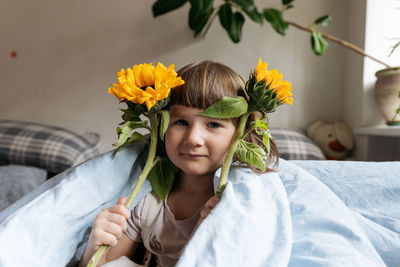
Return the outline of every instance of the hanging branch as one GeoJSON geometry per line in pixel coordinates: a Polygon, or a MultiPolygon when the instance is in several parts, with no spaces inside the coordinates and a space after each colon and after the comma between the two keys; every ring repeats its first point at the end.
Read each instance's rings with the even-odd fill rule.
{"type": "MultiPolygon", "coordinates": [[[[376,58],[366,54],[364,50],[352,44],[337,37],[324,33],[320,32],[321,36],[331,41],[348,48],[361,55],[369,58],[374,61],[383,65],[387,68],[390,68],[391,66],[381,61],[376,58]]],[[[308,28],[300,25],[294,22],[288,21],[286,21],[286,23],[295,27],[301,30],[312,33],[315,31],[311,28],[308,28]]]]}
{"type": "MultiPolygon", "coordinates": [[[[376,58],[366,54],[364,50],[353,44],[331,35],[325,33],[319,32],[312,28],[313,25],[329,26],[331,19],[329,15],[322,16],[316,19],[310,27],[305,27],[293,22],[283,20],[283,12],[294,7],[294,0],[281,0],[282,6],[281,10],[274,8],[264,8],[260,12],[253,0],[223,0],[221,4],[214,7],[214,0],[200,1],[178,0],[156,0],[152,8],[154,17],[156,17],[172,11],[181,7],[186,3],[190,3],[189,17],[189,26],[193,31],[195,37],[199,35],[204,37],[217,16],[221,25],[225,30],[230,38],[234,43],[240,42],[242,35],[242,31],[246,16],[254,22],[262,26],[266,20],[278,34],[285,35],[289,25],[301,30],[311,33],[311,42],[313,52],[317,55],[323,55],[328,46],[327,40],[334,42],[374,61],[388,68],[392,67],[391,66],[376,58]]],[[[400,42],[394,46],[392,51],[400,46],[400,42]]]]}

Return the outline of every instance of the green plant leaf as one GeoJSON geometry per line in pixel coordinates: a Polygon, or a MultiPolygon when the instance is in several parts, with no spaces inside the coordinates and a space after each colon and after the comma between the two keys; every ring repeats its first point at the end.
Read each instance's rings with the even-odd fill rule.
{"type": "MultiPolygon", "coordinates": [[[[119,109],[124,113],[121,116],[123,120],[123,122],[130,121],[140,121],[140,113],[136,111],[129,108],[125,109],[119,109]]],[[[122,122],[121,124],[123,124],[122,122]]]]}
{"type": "Polygon", "coordinates": [[[213,118],[224,119],[236,118],[242,115],[247,112],[248,105],[246,99],[240,96],[235,97],[224,97],[209,107],[205,110],[199,113],[201,115],[213,118]]]}
{"type": "Polygon", "coordinates": [[[238,159],[244,162],[248,163],[261,170],[264,171],[266,170],[265,161],[267,157],[267,155],[263,149],[259,146],[255,144],[241,140],[236,151],[236,155],[238,159]]]}
{"type": "Polygon", "coordinates": [[[256,83],[255,84],[253,89],[253,93],[254,97],[258,98],[262,98],[268,91],[267,92],[267,87],[265,83],[265,80],[263,80],[256,83]]]}
{"type": "Polygon", "coordinates": [[[132,144],[140,142],[146,142],[148,141],[146,137],[140,133],[138,132],[133,132],[132,134],[125,143],[126,144],[132,144]]]}
{"type": "Polygon", "coordinates": [[[256,118],[257,119],[253,122],[255,126],[255,130],[257,134],[262,136],[262,138],[263,144],[267,151],[267,155],[269,155],[270,151],[270,138],[272,138],[272,137],[269,130],[267,126],[267,122],[264,120],[260,120],[256,118]]]}
{"type": "Polygon", "coordinates": [[[158,0],[152,5],[153,16],[156,17],[163,14],[167,13],[173,10],[177,9],[183,5],[188,1],[186,0],[158,0]]]}
{"type": "Polygon", "coordinates": [[[167,129],[169,125],[170,120],[170,116],[169,111],[165,110],[162,110],[161,113],[160,133],[160,138],[163,142],[164,140],[164,136],[167,129]]]}
{"type": "Polygon", "coordinates": [[[196,37],[199,34],[206,24],[208,20],[213,12],[214,8],[213,7],[213,0],[190,0],[191,6],[189,13],[189,26],[194,32],[196,37]]]}
{"type": "Polygon", "coordinates": [[[328,44],[323,38],[319,32],[313,31],[311,37],[311,42],[312,48],[315,54],[320,56],[323,55],[326,50],[328,46],[328,44]]]}
{"type": "MultiPolygon", "coordinates": [[[[140,142],[147,142],[148,140],[145,136],[137,132],[133,132],[131,136],[127,139],[120,145],[115,149],[112,155],[112,159],[113,158],[116,156],[117,152],[121,150],[126,144],[132,144],[140,142]]],[[[120,135],[122,131],[121,128],[117,127],[117,133],[120,135]]]]}
{"type": "MultiPolygon", "coordinates": [[[[392,48],[392,49],[389,54],[388,57],[392,55],[390,54],[394,54],[393,53],[400,45],[400,41],[396,43],[392,48]]],[[[399,96],[400,98],[400,93],[399,96]]]]}
{"type": "Polygon", "coordinates": [[[319,18],[315,20],[314,24],[319,24],[323,26],[328,26],[330,23],[332,19],[330,15],[325,15],[321,17],[319,17],[319,18]]]}
{"type": "Polygon", "coordinates": [[[233,14],[231,5],[227,3],[223,5],[219,8],[218,14],[220,22],[220,23],[227,32],[229,33],[230,28],[233,14]]]}
{"type": "Polygon", "coordinates": [[[271,137],[269,133],[269,130],[268,133],[264,134],[263,137],[263,144],[267,151],[266,150],[267,157],[270,153],[270,137],[271,137]]]}
{"type": "Polygon", "coordinates": [[[168,158],[162,158],[155,164],[149,173],[148,178],[151,184],[153,190],[158,196],[161,200],[165,200],[166,195],[169,193],[172,187],[175,180],[175,177],[179,170],[168,158]]]}
{"type": "Polygon", "coordinates": [[[113,146],[120,146],[124,144],[128,139],[131,132],[135,129],[140,128],[144,128],[149,129],[148,122],[149,121],[127,121],[122,128],[122,129],[118,127],[117,126],[118,140],[113,146]]]}
{"type": "Polygon", "coordinates": [[[238,43],[241,40],[242,28],[245,21],[245,19],[243,15],[239,12],[235,12],[232,18],[232,22],[230,32],[229,30],[229,35],[231,39],[234,43],[238,43]]]}
{"type": "Polygon", "coordinates": [[[231,4],[225,3],[227,4],[222,5],[219,10],[218,13],[220,22],[223,27],[227,32],[229,36],[234,43],[238,43],[240,41],[241,37],[242,27],[244,23],[244,18],[242,14],[238,12],[233,13],[232,10],[231,4]]]}
{"type": "Polygon", "coordinates": [[[231,1],[235,3],[239,6],[240,6],[247,16],[255,22],[261,25],[263,25],[263,18],[262,14],[258,12],[257,8],[254,3],[253,0],[233,0],[231,1]]]}
{"type": "Polygon", "coordinates": [[[260,121],[257,117],[255,121],[254,121],[256,129],[255,129],[258,135],[259,134],[260,135],[264,133],[261,133],[265,131],[268,130],[267,123],[266,121],[261,120],[260,121]]]}
{"type": "Polygon", "coordinates": [[[285,35],[289,25],[283,20],[282,12],[276,9],[270,8],[266,9],[265,8],[263,14],[266,20],[271,23],[271,25],[276,32],[282,35],[285,35]]]}
{"type": "Polygon", "coordinates": [[[282,4],[284,5],[288,5],[294,1],[292,0],[282,0],[282,4]]]}

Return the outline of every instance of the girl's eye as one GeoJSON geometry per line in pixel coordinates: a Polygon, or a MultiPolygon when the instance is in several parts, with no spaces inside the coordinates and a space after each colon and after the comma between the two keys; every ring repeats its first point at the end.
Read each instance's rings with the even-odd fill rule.
{"type": "Polygon", "coordinates": [[[222,125],[220,123],[216,122],[210,122],[208,125],[208,127],[213,128],[220,128],[222,125]]]}
{"type": "Polygon", "coordinates": [[[173,124],[180,126],[187,126],[188,125],[187,121],[181,119],[174,122],[176,123],[173,124]]]}

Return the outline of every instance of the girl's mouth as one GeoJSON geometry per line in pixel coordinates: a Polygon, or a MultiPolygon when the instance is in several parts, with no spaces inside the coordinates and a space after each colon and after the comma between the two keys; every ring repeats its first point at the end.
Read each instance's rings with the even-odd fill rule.
{"type": "Polygon", "coordinates": [[[205,155],[192,153],[182,153],[183,156],[189,158],[198,158],[205,157],[205,155]]]}

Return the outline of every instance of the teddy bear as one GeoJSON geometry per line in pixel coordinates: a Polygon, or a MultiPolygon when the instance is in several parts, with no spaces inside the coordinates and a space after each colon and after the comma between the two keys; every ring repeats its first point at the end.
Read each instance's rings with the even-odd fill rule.
{"type": "Polygon", "coordinates": [[[348,159],[350,153],[354,147],[354,141],[353,134],[351,130],[347,125],[342,122],[335,121],[331,123],[320,120],[317,120],[310,125],[307,129],[307,136],[318,145],[328,160],[339,160],[348,159]]]}

